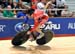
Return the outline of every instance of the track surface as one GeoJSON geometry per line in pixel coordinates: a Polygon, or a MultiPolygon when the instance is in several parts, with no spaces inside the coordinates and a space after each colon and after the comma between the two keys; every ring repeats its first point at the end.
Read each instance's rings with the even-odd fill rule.
{"type": "Polygon", "coordinates": [[[75,54],[75,37],[54,37],[49,43],[43,46],[39,46],[34,42],[36,41],[32,42],[28,41],[24,44],[18,47],[14,47],[11,43],[11,40],[6,40],[0,41],[0,54],[75,54]]]}

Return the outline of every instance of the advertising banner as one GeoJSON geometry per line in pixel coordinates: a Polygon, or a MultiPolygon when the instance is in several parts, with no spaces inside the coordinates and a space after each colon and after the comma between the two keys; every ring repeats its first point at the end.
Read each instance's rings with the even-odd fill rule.
{"type": "MultiPolygon", "coordinates": [[[[44,26],[46,31],[46,29],[52,30],[55,34],[75,34],[75,18],[49,18],[48,23],[47,21],[47,25],[42,25],[41,28],[43,28],[44,26]],[[46,26],[47,27],[45,27],[45,26],[46,26]]],[[[24,22],[24,19],[0,19],[0,38],[8,37],[12,37],[20,30],[22,30],[21,26],[19,25],[24,22]],[[19,28],[17,28],[18,25],[19,28]]],[[[34,22],[33,19],[30,19],[27,23],[31,26],[33,26],[34,22]]]]}

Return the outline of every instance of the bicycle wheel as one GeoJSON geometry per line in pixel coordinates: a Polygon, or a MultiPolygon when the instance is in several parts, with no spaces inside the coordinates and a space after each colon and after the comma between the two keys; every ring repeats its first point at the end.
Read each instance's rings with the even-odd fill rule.
{"type": "Polygon", "coordinates": [[[47,43],[52,40],[53,36],[53,32],[49,30],[45,30],[47,31],[44,31],[44,35],[41,39],[37,39],[36,42],[38,45],[43,45],[47,43]]]}
{"type": "Polygon", "coordinates": [[[28,32],[23,31],[21,32],[16,35],[15,36],[12,41],[12,43],[14,46],[18,46],[24,43],[28,40],[29,37],[26,33],[28,32]]]}

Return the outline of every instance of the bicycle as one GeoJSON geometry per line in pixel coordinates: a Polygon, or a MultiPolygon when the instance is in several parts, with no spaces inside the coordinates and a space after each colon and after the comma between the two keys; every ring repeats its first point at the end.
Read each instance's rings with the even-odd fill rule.
{"type": "MultiPolygon", "coordinates": [[[[15,35],[11,42],[13,44],[11,45],[17,46],[22,45],[24,43],[30,38],[28,34],[27,36],[27,30],[28,32],[31,28],[32,27],[28,24],[24,24],[24,27],[22,22],[22,26],[24,29],[15,35]]],[[[46,23],[44,28],[40,28],[44,34],[44,36],[42,38],[38,39],[35,38],[39,35],[37,32],[33,32],[31,33],[33,37],[36,41],[36,42],[38,45],[42,45],[46,44],[51,41],[54,35],[54,33],[50,30],[45,30],[45,28],[47,25],[47,23],[46,23]]]]}

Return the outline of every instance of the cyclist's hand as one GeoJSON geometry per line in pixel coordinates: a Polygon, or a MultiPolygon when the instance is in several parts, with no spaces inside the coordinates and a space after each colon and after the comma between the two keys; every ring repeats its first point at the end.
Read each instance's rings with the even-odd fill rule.
{"type": "Polygon", "coordinates": [[[27,34],[31,34],[30,30],[29,32],[28,30],[27,34]]]}

